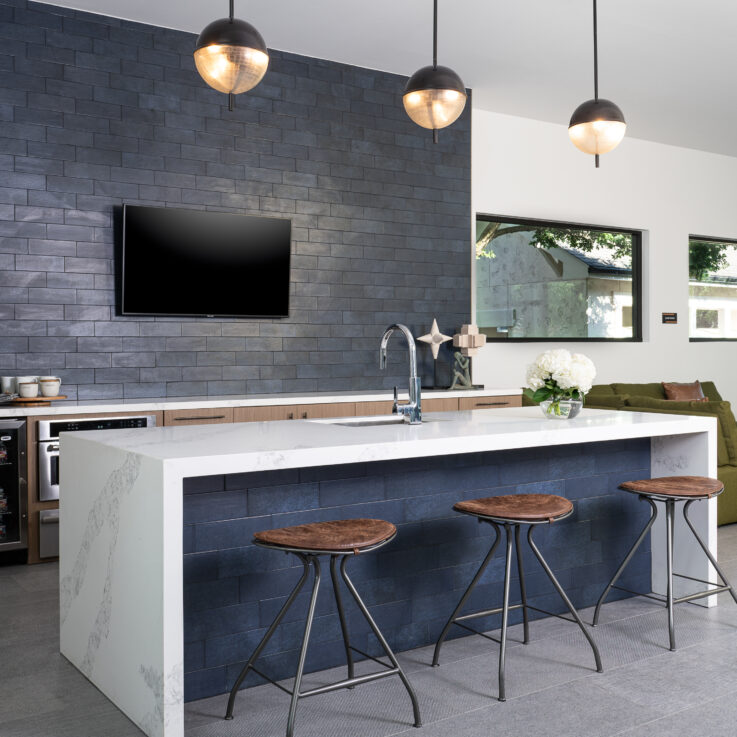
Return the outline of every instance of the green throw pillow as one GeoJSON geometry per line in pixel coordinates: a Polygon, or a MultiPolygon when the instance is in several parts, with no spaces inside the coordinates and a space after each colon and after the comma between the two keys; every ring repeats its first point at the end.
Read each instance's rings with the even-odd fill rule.
{"type": "Polygon", "coordinates": [[[710,381],[700,381],[701,387],[704,394],[710,401],[723,401],[723,399],[716,388],[714,382],[710,381]]]}

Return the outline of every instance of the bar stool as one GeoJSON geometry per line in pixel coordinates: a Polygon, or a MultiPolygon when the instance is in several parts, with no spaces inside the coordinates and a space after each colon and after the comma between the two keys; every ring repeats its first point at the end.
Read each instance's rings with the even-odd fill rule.
{"type": "Polygon", "coordinates": [[[532,539],[534,527],[541,524],[550,524],[568,517],[573,511],[573,504],[563,497],[549,494],[522,494],[518,495],[505,495],[458,502],[453,506],[456,511],[476,517],[480,523],[487,522],[494,528],[496,535],[494,543],[446,624],[436,644],[432,664],[438,667],[440,650],[450,628],[454,624],[500,644],[499,659],[499,684],[498,701],[505,701],[505,664],[508,618],[510,610],[522,608],[524,644],[529,642],[528,609],[577,623],[593,650],[597,672],[602,672],[600,655],[597,647],[576,610],[532,539]],[[572,615],[573,619],[529,605],[527,601],[523,565],[520,547],[520,528],[522,524],[528,525],[528,544],[572,615]],[[489,564],[501,540],[500,524],[504,526],[506,537],[506,549],[503,603],[502,607],[459,616],[460,612],[489,564]],[[464,621],[495,614],[502,612],[501,636],[500,640],[466,625],[464,621]],[[509,605],[509,597],[513,534],[515,544],[521,596],[521,604],[509,605]]]}
{"type": "Polygon", "coordinates": [[[347,557],[375,550],[390,542],[397,534],[396,526],[388,522],[375,519],[352,519],[314,523],[275,529],[254,533],[254,543],[262,547],[294,553],[303,563],[303,574],[236,680],[229,697],[225,719],[232,719],[236,695],[247,673],[252,670],[265,679],[291,695],[291,699],[286,733],[287,737],[293,737],[296,710],[299,699],[354,686],[398,674],[411,699],[414,715],[414,727],[421,727],[420,711],[415,693],[404,672],[346,572],[347,557]],[[321,577],[319,556],[330,556],[330,570],[347,660],[348,678],[334,683],[305,691],[300,690],[321,577]],[[294,684],[290,691],[257,669],[254,664],[291,606],[308,578],[310,568],[314,569],[314,580],[294,684]],[[350,643],[337,572],[338,560],[342,578],[389,660],[389,664],[354,647],[350,643]],[[379,663],[385,670],[359,676],[354,675],[354,652],[379,663]]]}
{"type": "Polygon", "coordinates": [[[691,601],[728,590],[737,604],[737,595],[708,548],[696,531],[688,515],[689,508],[696,501],[713,499],[724,491],[724,485],[717,479],[695,476],[673,476],[626,482],[620,485],[619,489],[638,494],[639,498],[648,502],[651,507],[651,517],[598,600],[594,613],[593,626],[597,626],[601,608],[609,592],[613,588],[659,601],[667,606],[670,651],[676,651],[673,604],[691,601]],[[666,566],[667,584],[665,597],[634,591],[615,585],[656,520],[658,512],[655,502],[664,502],[666,515],[666,566]],[[673,560],[675,504],[684,501],[683,517],[697,541],[723,582],[719,584],[673,572],[673,560]],[[703,583],[715,588],[675,598],[673,592],[673,576],[703,583]]]}

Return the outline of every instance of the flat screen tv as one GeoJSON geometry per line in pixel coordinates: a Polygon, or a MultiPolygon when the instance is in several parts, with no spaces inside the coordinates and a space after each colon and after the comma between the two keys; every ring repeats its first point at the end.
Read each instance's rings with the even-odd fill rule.
{"type": "Polygon", "coordinates": [[[121,254],[119,313],[125,315],[275,318],[288,316],[291,220],[206,211],[126,205],[123,209],[123,230],[121,254]]]}

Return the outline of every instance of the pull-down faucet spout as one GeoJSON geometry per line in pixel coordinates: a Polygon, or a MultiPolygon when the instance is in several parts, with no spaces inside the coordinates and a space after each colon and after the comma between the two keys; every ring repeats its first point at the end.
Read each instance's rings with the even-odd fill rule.
{"type": "Polygon", "coordinates": [[[379,365],[382,370],[386,369],[387,355],[387,347],[388,341],[394,331],[398,330],[404,334],[408,346],[409,362],[409,403],[398,405],[396,401],[396,386],[395,390],[395,398],[393,413],[402,414],[409,424],[418,424],[422,423],[421,414],[421,380],[417,374],[417,366],[415,341],[409,328],[401,324],[393,324],[386,329],[382,337],[380,347],[379,365]]]}

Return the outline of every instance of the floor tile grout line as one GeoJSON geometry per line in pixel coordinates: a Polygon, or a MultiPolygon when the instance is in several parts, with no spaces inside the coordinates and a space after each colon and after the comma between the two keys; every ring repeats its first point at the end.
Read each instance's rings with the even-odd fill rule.
{"type": "Polygon", "coordinates": [[[694,709],[700,708],[726,696],[730,694],[737,694],[737,690],[732,690],[700,702],[671,712],[650,720],[645,721],[621,731],[612,734],[608,737],[617,737],[647,726],[694,709]]]}

